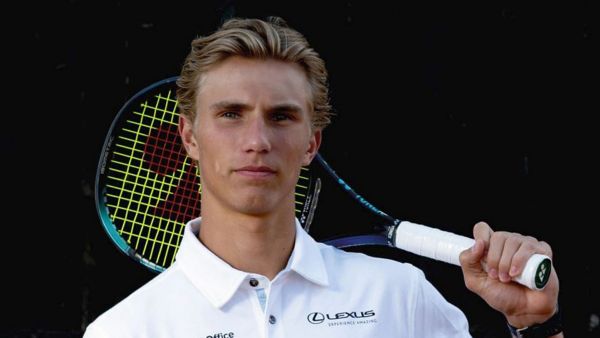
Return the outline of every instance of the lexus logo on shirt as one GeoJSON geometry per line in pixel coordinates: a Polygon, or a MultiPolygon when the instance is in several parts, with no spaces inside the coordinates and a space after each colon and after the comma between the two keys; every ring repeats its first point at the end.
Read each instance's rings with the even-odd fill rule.
{"type": "Polygon", "coordinates": [[[314,324],[318,324],[322,323],[325,319],[325,315],[323,313],[317,312],[312,312],[314,313],[310,313],[307,318],[310,323],[314,324]]]}
{"type": "Polygon", "coordinates": [[[320,324],[326,321],[349,320],[356,320],[375,316],[374,310],[367,310],[369,311],[355,312],[357,311],[349,312],[341,312],[333,314],[317,312],[313,312],[307,315],[307,319],[309,323],[314,324],[320,324]]]}

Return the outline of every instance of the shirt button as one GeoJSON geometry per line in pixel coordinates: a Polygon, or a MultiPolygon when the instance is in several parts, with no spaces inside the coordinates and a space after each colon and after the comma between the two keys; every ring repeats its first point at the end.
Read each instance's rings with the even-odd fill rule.
{"type": "Polygon", "coordinates": [[[274,324],[276,323],[276,319],[275,316],[271,315],[269,317],[269,322],[270,324],[274,324]]]}
{"type": "Polygon", "coordinates": [[[249,280],[249,282],[250,286],[254,287],[258,286],[259,283],[257,279],[252,278],[252,279],[249,280]]]}

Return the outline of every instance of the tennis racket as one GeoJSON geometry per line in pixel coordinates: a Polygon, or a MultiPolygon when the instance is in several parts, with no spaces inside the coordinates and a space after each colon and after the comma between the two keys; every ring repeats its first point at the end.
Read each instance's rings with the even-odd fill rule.
{"type": "MultiPolygon", "coordinates": [[[[202,191],[198,169],[195,164],[187,155],[181,143],[178,131],[178,112],[175,94],[177,77],[172,77],[146,87],[132,97],[121,109],[115,118],[106,137],[100,158],[96,178],[96,205],[102,225],[110,238],[119,250],[151,270],[161,272],[173,263],[182,238],[186,222],[199,216],[201,208],[200,198],[202,191]]],[[[474,244],[473,239],[422,225],[394,218],[380,210],[354,191],[330,166],[318,153],[312,165],[302,168],[295,190],[296,217],[307,232],[310,228],[321,188],[321,175],[325,174],[332,178],[361,205],[385,221],[374,234],[344,237],[323,241],[339,248],[346,248],[367,245],[381,245],[399,248],[423,256],[457,265],[460,253],[474,244]]],[[[533,255],[529,260],[522,274],[513,280],[533,289],[542,289],[550,278],[551,262],[547,256],[533,255]]]]}

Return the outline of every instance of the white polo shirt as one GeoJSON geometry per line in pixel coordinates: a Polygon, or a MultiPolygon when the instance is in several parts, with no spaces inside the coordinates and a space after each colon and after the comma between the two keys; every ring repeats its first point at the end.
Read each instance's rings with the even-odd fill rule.
{"type": "Polygon", "coordinates": [[[356,337],[407,337],[424,338],[447,337],[470,337],[466,318],[460,310],[446,301],[424,277],[422,271],[409,264],[355,253],[349,253],[315,241],[296,223],[295,245],[287,266],[272,280],[260,275],[241,271],[232,267],[208,250],[198,239],[200,218],[187,223],[179,251],[172,266],[96,319],[86,330],[84,338],[107,337],[253,338],[264,337],[308,338],[313,337],[341,338],[356,337]]]}

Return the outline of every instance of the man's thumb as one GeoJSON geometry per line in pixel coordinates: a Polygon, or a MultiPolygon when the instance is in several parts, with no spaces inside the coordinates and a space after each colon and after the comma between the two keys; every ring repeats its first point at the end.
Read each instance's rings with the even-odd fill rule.
{"type": "Polygon", "coordinates": [[[466,286],[471,290],[476,287],[478,279],[487,275],[483,268],[481,260],[482,260],[484,254],[485,248],[483,241],[479,239],[475,241],[475,244],[469,249],[465,250],[461,253],[459,258],[460,262],[462,268],[466,286]]]}

